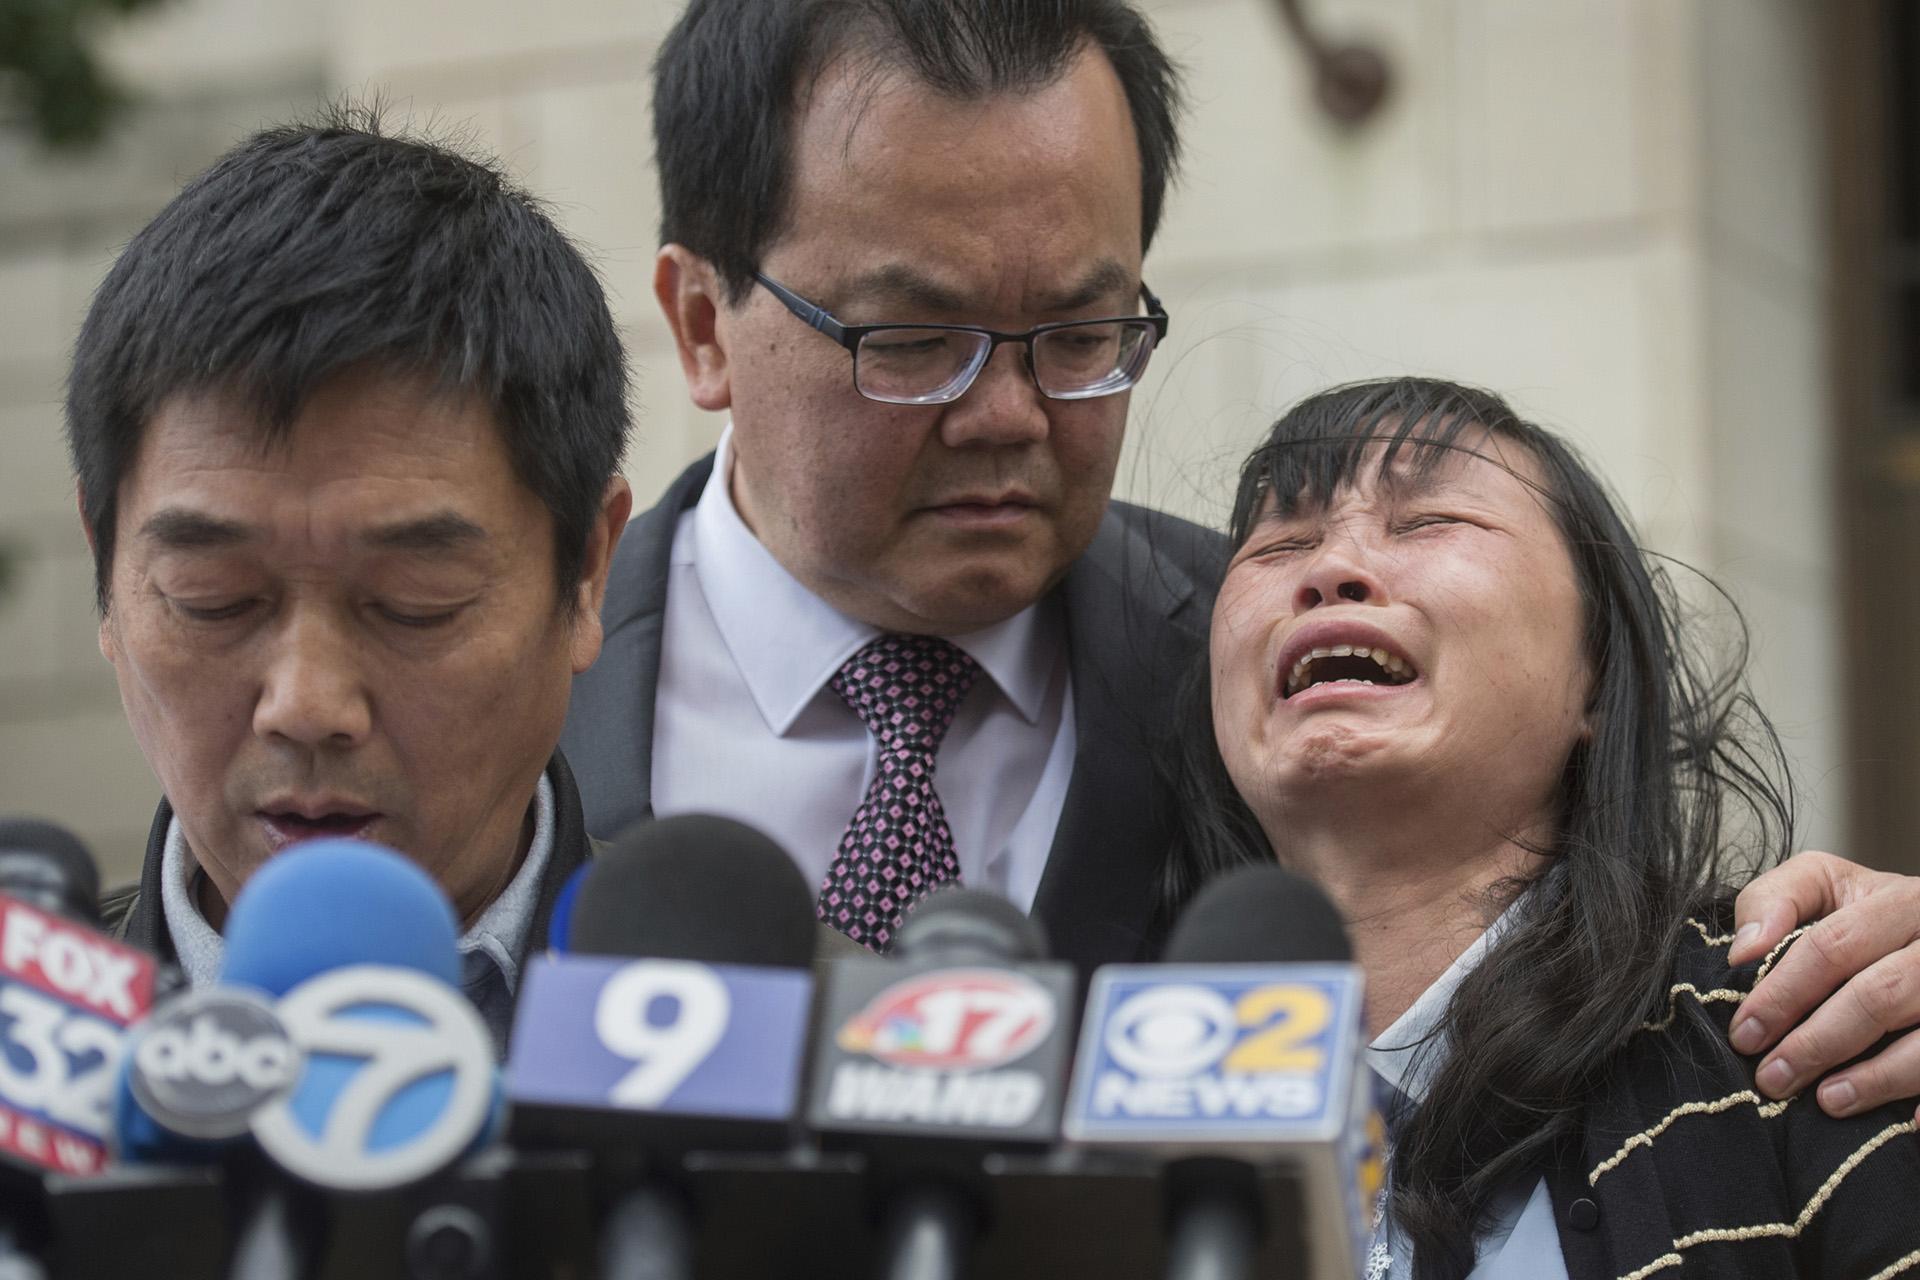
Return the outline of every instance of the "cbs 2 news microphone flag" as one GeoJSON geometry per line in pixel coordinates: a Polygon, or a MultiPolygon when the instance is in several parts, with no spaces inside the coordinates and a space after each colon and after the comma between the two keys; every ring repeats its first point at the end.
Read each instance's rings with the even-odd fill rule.
{"type": "Polygon", "coordinates": [[[1359,1275],[1382,1182],[1382,1129],[1368,1069],[1359,1055],[1361,983],[1352,965],[1263,965],[1109,966],[1095,974],[1064,1122],[1066,1138],[1085,1147],[1152,1150],[1169,1160],[1192,1156],[1225,1156],[1255,1165],[1281,1163],[1299,1172],[1306,1200],[1304,1217],[1313,1278],[1359,1275]]]}

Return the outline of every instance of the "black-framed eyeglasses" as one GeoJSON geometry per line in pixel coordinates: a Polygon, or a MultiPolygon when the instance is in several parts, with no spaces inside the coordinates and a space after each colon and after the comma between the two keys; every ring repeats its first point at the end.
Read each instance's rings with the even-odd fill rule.
{"type": "Polygon", "coordinates": [[[767,276],[755,271],[754,278],[804,322],[848,350],[854,356],[854,386],[863,397],[885,403],[934,406],[956,400],[968,390],[998,345],[1009,342],[1024,345],[1027,369],[1044,396],[1062,400],[1092,399],[1125,391],[1138,381],[1156,344],[1166,336],[1170,318],[1160,301],[1143,283],[1140,292],[1148,314],[1045,323],[1022,332],[1003,332],[976,326],[937,324],[889,324],[849,325],[767,276]]]}

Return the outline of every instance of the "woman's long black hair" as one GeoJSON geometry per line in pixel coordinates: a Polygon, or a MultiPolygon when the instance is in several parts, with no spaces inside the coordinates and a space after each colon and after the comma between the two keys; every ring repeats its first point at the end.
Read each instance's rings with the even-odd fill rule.
{"type": "MultiPolygon", "coordinates": [[[[1544,1171],[1573,1136],[1581,1105],[1616,1053],[1662,1001],[1686,917],[1724,900],[1730,876],[1780,856],[1791,837],[1792,797],[1777,739],[1744,690],[1745,636],[1729,603],[1734,635],[1713,653],[1682,624],[1687,615],[1664,568],[1640,548],[1603,486],[1566,443],[1520,417],[1496,394],[1438,380],[1401,378],[1338,386],[1288,411],[1243,466],[1229,534],[1239,547],[1270,498],[1286,514],[1323,505],[1365,466],[1430,464],[1475,426],[1526,447],[1540,467],[1540,492],[1572,556],[1586,612],[1590,739],[1575,747],[1564,769],[1558,827],[1537,877],[1508,887],[1511,919],[1479,965],[1459,985],[1438,1029],[1450,1049],[1424,1100],[1398,1127],[1390,1209],[1414,1245],[1417,1280],[1465,1277],[1474,1263],[1474,1242],[1496,1193],[1544,1171]]],[[[1193,676],[1176,772],[1184,798],[1181,839],[1169,868],[1166,900],[1173,911],[1212,873],[1277,854],[1229,780],[1211,729],[1205,664],[1193,676]]]]}

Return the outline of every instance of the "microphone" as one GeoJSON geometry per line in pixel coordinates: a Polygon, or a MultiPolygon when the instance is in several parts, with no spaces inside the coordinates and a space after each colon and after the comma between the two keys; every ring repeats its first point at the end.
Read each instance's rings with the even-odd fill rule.
{"type": "Polygon", "coordinates": [[[260,867],[237,896],[228,917],[220,982],[165,1006],[129,1062],[121,1129],[122,1146],[135,1158],[223,1157],[243,1204],[228,1264],[232,1277],[299,1277],[314,1273],[327,1227],[323,1192],[379,1192],[419,1182],[447,1167],[483,1138],[498,1109],[491,1040],[483,1022],[458,991],[457,920],[443,893],[426,873],[394,851],[350,839],[302,842],[260,867]]]}
{"type": "Polygon", "coordinates": [[[355,1192],[391,1189],[426,1178],[448,1166],[485,1136],[496,1107],[493,1054],[485,1023],[459,992],[458,923],[449,902],[431,877],[397,852],[357,840],[326,840],[300,844],[258,870],[236,900],[228,921],[222,982],[279,997],[276,1012],[308,1063],[291,1091],[254,1114],[250,1128],[262,1148],[279,1166],[318,1188],[355,1192]]]}
{"type": "Polygon", "coordinates": [[[1043,961],[1045,942],[1037,925],[1005,899],[983,891],[949,887],[925,897],[901,925],[889,960],[871,956],[838,960],[830,966],[811,1068],[808,1121],[825,1143],[867,1153],[875,1193],[880,1197],[882,1274],[897,1280],[957,1280],[966,1273],[974,1242],[986,1224],[985,1155],[1047,1146],[1056,1136],[1066,1069],[1075,979],[1071,965],[1043,961]]]}
{"type": "Polygon", "coordinates": [[[1380,1188],[1380,1128],[1361,1052],[1361,978],[1335,908],[1315,886],[1276,867],[1262,865],[1220,877],[1197,896],[1176,925],[1162,965],[1101,967],[1094,976],[1064,1123],[1067,1139],[1084,1147],[1132,1148],[1166,1158],[1169,1280],[1221,1280],[1284,1273],[1324,1280],[1351,1280],[1360,1270],[1373,1204],[1380,1188]],[[1266,1196],[1263,1173],[1278,1169],[1299,1180],[1302,1205],[1266,1196]]]}
{"type": "Polygon", "coordinates": [[[83,1175],[97,1172],[105,1162],[112,1081],[126,1028],[144,1016],[152,1004],[156,970],[153,957],[106,937],[93,927],[98,878],[90,855],[72,834],[41,821],[11,820],[0,823],[0,1020],[0,1151],[15,1167],[83,1175]]]}
{"type": "Polygon", "coordinates": [[[98,906],[99,882],[95,861],[77,837],[54,824],[31,819],[0,819],[0,893],[42,911],[92,926],[99,924],[98,906]]]}
{"type": "Polygon", "coordinates": [[[788,1140],[798,1095],[815,933],[811,892],[786,853],[773,840],[736,821],[702,815],[680,815],[639,825],[588,866],[554,940],[557,953],[534,958],[528,967],[512,1031],[506,1073],[516,1145],[578,1148],[592,1152],[599,1177],[617,1188],[601,1237],[601,1274],[608,1277],[691,1277],[693,1246],[686,1194],[669,1171],[689,1150],[780,1150],[788,1140]]]}
{"type": "Polygon", "coordinates": [[[305,1067],[305,1055],[292,1040],[269,999],[251,989],[218,985],[187,992],[163,1001],[132,1034],[120,1068],[113,1118],[113,1148],[121,1161],[131,1164],[207,1164],[224,1159],[227,1144],[248,1134],[254,1113],[291,1091],[305,1067]]]}
{"type": "Polygon", "coordinates": [[[44,1179],[46,1174],[93,1175],[105,1165],[113,1082],[125,1031],[151,1007],[156,974],[154,958],[106,937],[96,929],[98,874],[90,854],[73,834],[45,822],[10,818],[0,822],[0,1274],[25,1277],[42,1274],[28,1249],[45,1242],[44,1179]]]}

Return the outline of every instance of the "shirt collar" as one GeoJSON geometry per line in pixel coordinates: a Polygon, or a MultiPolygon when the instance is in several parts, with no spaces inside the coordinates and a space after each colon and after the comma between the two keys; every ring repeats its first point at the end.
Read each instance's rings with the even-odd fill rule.
{"type": "MultiPolygon", "coordinates": [[[[541,882],[553,849],[555,801],[551,780],[542,773],[534,799],[534,833],[517,874],[457,942],[462,957],[476,952],[493,961],[510,993],[517,985],[518,965],[537,905],[541,882]]],[[[192,889],[192,877],[199,872],[176,815],[170,822],[164,843],[161,880],[163,918],[184,972],[195,987],[217,982],[224,957],[224,941],[202,915],[192,889]]]]}
{"type": "Polygon", "coordinates": [[[1447,1060],[1447,1046],[1437,1033],[1442,1019],[1458,985],[1483,959],[1487,951],[1511,923],[1511,905],[1368,1047],[1365,1057],[1376,1074],[1415,1103],[1423,1102],[1430,1084],[1447,1060]]]}
{"type": "MultiPolygon", "coordinates": [[[[774,734],[784,736],[807,706],[847,660],[881,631],[838,612],[793,577],[746,526],[730,497],[731,423],[718,444],[712,473],[693,512],[692,545],[687,553],[719,632],[765,723],[774,734]],[[767,626],[768,618],[779,618],[779,626],[767,626]]],[[[1065,631],[1055,610],[1038,603],[989,628],[950,639],[973,658],[1029,724],[1038,723],[1065,631]]]]}

